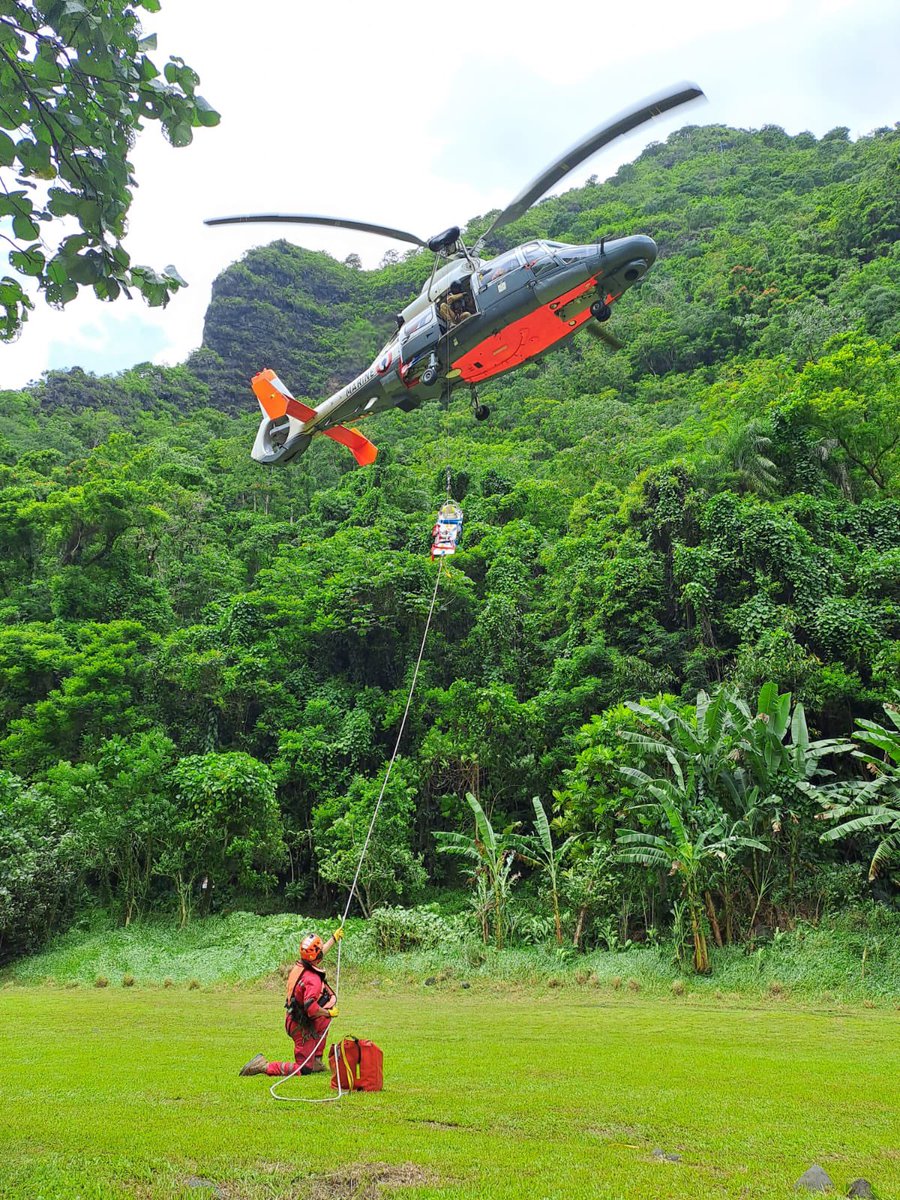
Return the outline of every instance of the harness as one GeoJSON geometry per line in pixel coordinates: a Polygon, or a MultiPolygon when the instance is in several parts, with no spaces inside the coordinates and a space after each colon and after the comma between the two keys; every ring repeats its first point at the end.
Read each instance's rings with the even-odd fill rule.
{"type": "Polygon", "coordinates": [[[322,1008],[334,993],[327,983],[323,973],[305,963],[298,963],[292,971],[288,981],[289,987],[285,1005],[288,1019],[296,1024],[311,1027],[311,1021],[308,1010],[314,1002],[322,1008]],[[313,996],[301,1002],[296,995],[296,990],[304,975],[308,971],[321,977],[322,988],[318,995],[313,996]]]}

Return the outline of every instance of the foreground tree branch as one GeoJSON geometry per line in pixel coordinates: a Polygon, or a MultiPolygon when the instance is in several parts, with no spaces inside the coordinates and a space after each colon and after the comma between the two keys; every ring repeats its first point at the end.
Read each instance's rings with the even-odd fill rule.
{"type": "Polygon", "coordinates": [[[9,340],[18,334],[32,306],[35,288],[51,305],[64,305],[89,286],[100,299],[112,300],[134,288],[153,306],[164,305],[185,282],[172,266],[160,270],[133,264],[122,243],[135,182],[129,155],[137,135],[148,121],[158,121],[173,147],[189,145],[196,127],[218,125],[220,115],[196,92],[199,76],[178,57],[171,57],[161,71],[148,55],[156,48],[155,35],[144,36],[136,10],[159,11],[159,0],[95,0],[89,6],[81,0],[9,0],[0,19],[0,219],[9,223],[13,247],[7,256],[10,273],[0,277],[0,339],[9,340]]]}

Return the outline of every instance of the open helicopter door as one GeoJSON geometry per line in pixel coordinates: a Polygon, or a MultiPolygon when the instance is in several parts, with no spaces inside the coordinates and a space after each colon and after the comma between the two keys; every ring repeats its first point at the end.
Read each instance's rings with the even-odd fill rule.
{"type": "Polygon", "coordinates": [[[403,325],[399,331],[399,348],[405,374],[414,373],[419,366],[426,367],[430,356],[437,351],[441,335],[441,331],[435,305],[430,303],[427,308],[403,325]]]}

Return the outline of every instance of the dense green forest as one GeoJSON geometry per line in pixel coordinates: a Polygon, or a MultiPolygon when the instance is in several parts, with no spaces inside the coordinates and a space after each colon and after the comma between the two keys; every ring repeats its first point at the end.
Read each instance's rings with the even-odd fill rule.
{"type": "Polygon", "coordinates": [[[480,390],[493,417],[476,425],[464,400],[373,418],[364,428],[381,453],[366,470],[324,438],[291,467],[266,471],[248,458],[258,416],[247,379],[266,365],[314,404],[369,362],[430,267],[424,255],[390,256],[374,273],[280,242],[250,252],[216,280],[200,349],[176,369],[143,364],[114,377],[55,371],[0,403],[0,961],[29,950],[92,904],[128,920],[158,909],[183,920],[212,908],[333,908],[347,891],[400,722],[435,578],[428,538],[449,466],[452,493],[466,510],[462,547],[446,568],[411,716],[362,878],[361,905],[415,938],[438,914],[400,917],[392,907],[434,901],[469,911],[475,934],[496,942],[557,940],[587,948],[673,934],[705,972],[709,942],[749,941],[852,904],[884,912],[896,907],[900,814],[900,127],[851,141],[845,128],[817,138],[712,126],[682,129],[613,176],[541,202],[497,241],[498,251],[535,235],[581,243],[630,232],[650,233],[661,246],[655,270],[615,308],[621,352],[584,338],[480,390]]]}

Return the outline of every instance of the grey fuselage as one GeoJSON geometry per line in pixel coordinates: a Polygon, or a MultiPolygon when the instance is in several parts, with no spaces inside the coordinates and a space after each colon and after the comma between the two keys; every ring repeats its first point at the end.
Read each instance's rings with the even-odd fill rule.
{"type": "Polygon", "coordinates": [[[306,422],[290,417],[275,421],[263,418],[253,451],[255,460],[266,463],[283,462],[306,449],[312,434],[395,407],[410,409],[463,384],[475,385],[505,373],[553,348],[591,318],[591,305],[599,301],[610,305],[645,275],[655,260],[658,250],[652,238],[636,235],[579,247],[537,239],[484,262],[462,254],[450,260],[400,315],[400,328],[365,371],[318,406],[306,422]],[[450,290],[464,294],[465,314],[451,314],[447,303],[450,290]]]}

